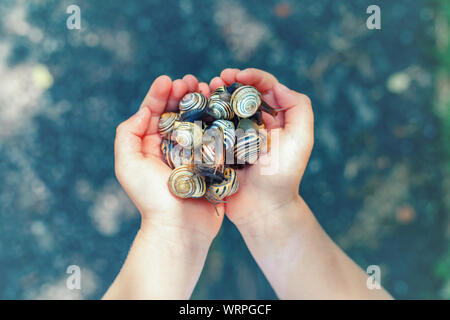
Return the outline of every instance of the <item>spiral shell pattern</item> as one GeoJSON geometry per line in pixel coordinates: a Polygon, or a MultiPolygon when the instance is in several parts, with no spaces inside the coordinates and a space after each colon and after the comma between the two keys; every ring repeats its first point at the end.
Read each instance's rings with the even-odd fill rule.
{"type": "Polygon", "coordinates": [[[165,160],[171,169],[173,169],[183,165],[193,164],[193,155],[192,150],[183,148],[180,146],[176,146],[175,142],[168,140],[164,139],[161,144],[161,150],[165,160]]]}
{"type": "Polygon", "coordinates": [[[195,110],[201,111],[205,109],[208,103],[208,99],[203,95],[200,93],[195,92],[193,93],[189,93],[185,95],[182,99],[179,104],[180,113],[182,113],[195,110]]]}
{"type": "Polygon", "coordinates": [[[231,96],[227,89],[228,88],[224,85],[217,88],[212,92],[210,96],[210,100],[211,100],[219,99],[229,103],[230,99],[230,95],[231,96]]]}
{"type": "Polygon", "coordinates": [[[261,138],[258,132],[258,127],[251,122],[249,119],[244,119],[239,122],[238,129],[239,131],[237,135],[237,139],[235,147],[235,154],[236,158],[242,162],[252,164],[257,160],[260,154],[261,142],[261,138]]]}
{"type": "Polygon", "coordinates": [[[204,163],[209,164],[214,164],[216,161],[216,155],[214,145],[213,143],[208,143],[210,144],[203,144],[202,147],[202,158],[204,163]]]}
{"type": "Polygon", "coordinates": [[[174,124],[179,118],[179,114],[171,112],[167,112],[169,113],[163,113],[160,118],[159,125],[159,130],[160,134],[164,137],[168,137],[172,131],[173,129],[174,124]]]}
{"type": "Polygon", "coordinates": [[[173,170],[169,178],[169,187],[172,193],[176,196],[182,198],[197,198],[201,197],[205,194],[206,190],[206,183],[205,178],[201,176],[194,173],[191,166],[187,165],[183,165],[173,170]]]}
{"type": "Polygon", "coordinates": [[[210,129],[222,128],[224,135],[224,142],[225,148],[226,150],[230,150],[234,147],[236,138],[235,132],[235,128],[233,122],[225,120],[217,120],[212,123],[210,129]]]}
{"type": "Polygon", "coordinates": [[[246,85],[237,88],[233,93],[230,100],[231,106],[236,115],[242,118],[247,118],[251,116],[256,113],[261,104],[261,95],[257,89],[251,86],[246,85]]]}
{"type": "Polygon", "coordinates": [[[208,113],[216,119],[224,119],[229,120],[233,119],[234,115],[233,109],[232,109],[230,104],[222,99],[218,99],[214,98],[209,100],[208,111],[208,113]]]}
{"type": "Polygon", "coordinates": [[[173,139],[184,148],[190,148],[188,149],[194,148],[194,149],[201,145],[202,141],[202,137],[203,131],[201,127],[194,123],[188,122],[184,122],[176,121],[173,126],[172,139],[173,139]]]}
{"type": "Polygon", "coordinates": [[[215,202],[219,202],[225,198],[225,197],[230,196],[236,192],[239,188],[239,184],[237,178],[236,171],[231,168],[226,168],[224,172],[225,179],[221,182],[216,184],[211,184],[207,189],[205,194],[205,198],[209,201],[214,203],[215,202]]]}
{"type": "Polygon", "coordinates": [[[271,142],[270,136],[268,131],[263,127],[265,126],[261,126],[259,131],[258,132],[258,133],[260,137],[260,150],[261,154],[265,154],[269,152],[270,152],[271,142]]]}

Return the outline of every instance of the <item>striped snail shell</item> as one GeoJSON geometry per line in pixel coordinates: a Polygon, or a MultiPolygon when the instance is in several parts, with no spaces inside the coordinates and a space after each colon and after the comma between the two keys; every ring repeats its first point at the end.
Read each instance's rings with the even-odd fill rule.
{"type": "Polygon", "coordinates": [[[210,97],[209,103],[207,109],[207,113],[209,114],[216,119],[224,119],[229,120],[233,119],[234,115],[233,109],[232,109],[230,104],[224,100],[215,98],[211,99],[210,97]]]}
{"type": "Polygon", "coordinates": [[[266,128],[264,124],[258,126],[259,128],[258,133],[260,137],[260,150],[261,154],[265,154],[269,152],[270,151],[271,143],[270,135],[266,128]]]}
{"type": "Polygon", "coordinates": [[[236,115],[242,118],[246,118],[250,117],[256,113],[261,104],[261,95],[257,89],[251,86],[245,85],[246,86],[241,86],[236,89],[232,94],[230,100],[231,106],[236,115]]]}
{"type": "Polygon", "coordinates": [[[226,168],[224,171],[224,180],[219,183],[216,183],[209,185],[206,191],[205,196],[206,199],[211,202],[214,203],[222,201],[225,197],[230,196],[236,192],[239,188],[239,184],[237,178],[236,171],[231,168],[226,168]]]}
{"type": "Polygon", "coordinates": [[[258,133],[258,127],[255,123],[248,119],[242,119],[239,123],[238,128],[236,132],[237,139],[235,147],[235,155],[238,160],[245,163],[253,164],[258,158],[260,153],[261,139],[258,133]]]}
{"type": "Polygon", "coordinates": [[[179,104],[180,113],[183,114],[183,113],[195,110],[200,112],[204,110],[208,104],[208,100],[205,96],[200,93],[195,92],[193,93],[189,93],[185,95],[182,99],[179,104]]]}
{"type": "Polygon", "coordinates": [[[224,85],[217,88],[212,92],[210,96],[210,100],[211,100],[219,99],[229,103],[231,95],[228,91],[226,86],[224,85]]]}
{"type": "Polygon", "coordinates": [[[203,144],[202,147],[202,156],[203,162],[207,164],[211,164],[215,163],[216,157],[216,155],[214,145],[213,143],[208,143],[210,144],[203,144]]]}
{"type": "Polygon", "coordinates": [[[225,148],[226,150],[230,150],[234,147],[236,138],[235,133],[235,128],[233,122],[225,120],[217,120],[212,123],[212,124],[210,128],[214,130],[214,129],[218,128],[222,128],[224,136],[224,142],[225,148]]]}
{"type": "Polygon", "coordinates": [[[179,114],[171,112],[167,112],[169,113],[163,113],[160,118],[159,123],[159,130],[160,134],[164,137],[168,137],[172,131],[173,129],[174,124],[179,118],[179,114]]]}
{"type": "Polygon", "coordinates": [[[182,147],[174,142],[170,140],[164,139],[161,143],[161,150],[165,160],[169,167],[172,169],[176,168],[182,165],[192,164],[193,160],[193,154],[191,149],[187,149],[182,147]]]}
{"type": "Polygon", "coordinates": [[[202,137],[203,131],[201,127],[195,123],[190,122],[186,122],[176,121],[173,126],[172,139],[176,141],[180,145],[184,148],[196,148],[201,145],[202,141],[202,137]]]}
{"type": "Polygon", "coordinates": [[[197,198],[201,197],[205,194],[206,190],[206,185],[205,178],[201,176],[196,174],[193,170],[192,166],[188,165],[183,165],[173,170],[169,178],[169,187],[172,193],[176,196],[182,198],[197,198]]]}
{"type": "Polygon", "coordinates": [[[208,143],[202,145],[202,159],[204,164],[211,166],[215,168],[215,170],[223,170],[223,166],[225,161],[225,155],[224,151],[223,146],[221,148],[217,149],[215,143],[208,143]]]}

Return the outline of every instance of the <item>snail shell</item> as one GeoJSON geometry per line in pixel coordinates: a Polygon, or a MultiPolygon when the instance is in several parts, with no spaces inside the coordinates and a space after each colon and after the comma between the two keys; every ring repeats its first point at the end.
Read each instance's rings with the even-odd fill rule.
{"type": "Polygon", "coordinates": [[[173,170],[169,178],[169,187],[172,193],[176,196],[182,198],[197,198],[201,197],[205,194],[206,190],[206,183],[204,177],[201,176],[194,173],[192,166],[188,165],[183,165],[173,170]]]}
{"type": "Polygon", "coordinates": [[[206,107],[208,103],[208,99],[203,95],[199,93],[195,92],[193,93],[189,93],[185,95],[182,99],[179,104],[180,113],[183,114],[183,113],[195,110],[198,112],[202,112],[206,107]]]}
{"type": "Polygon", "coordinates": [[[172,169],[176,168],[182,165],[192,164],[193,160],[193,154],[191,149],[186,149],[180,146],[177,146],[174,141],[164,139],[161,144],[161,150],[165,160],[169,167],[172,169]]]}
{"type": "Polygon", "coordinates": [[[212,124],[210,128],[213,129],[220,128],[223,130],[224,138],[224,142],[225,148],[226,150],[230,150],[234,147],[236,138],[235,132],[235,128],[233,122],[225,120],[217,120],[212,123],[212,124]]]}
{"type": "Polygon", "coordinates": [[[211,100],[219,99],[229,103],[231,95],[228,91],[226,86],[225,85],[217,88],[212,92],[210,96],[210,100],[211,100]]]}
{"type": "Polygon", "coordinates": [[[207,189],[205,194],[205,198],[209,201],[214,203],[222,201],[225,197],[230,196],[236,192],[239,188],[239,184],[237,178],[236,171],[231,168],[226,168],[224,171],[224,175],[225,179],[222,182],[209,185],[207,189]]]}
{"type": "Polygon", "coordinates": [[[257,160],[260,154],[261,138],[258,133],[258,127],[255,123],[250,120],[246,119],[242,119],[239,123],[237,132],[237,139],[235,147],[235,154],[236,158],[242,162],[252,164],[257,160]]]}
{"type": "Polygon", "coordinates": [[[263,154],[270,152],[271,144],[271,138],[270,134],[267,130],[264,123],[260,124],[262,125],[258,125],[258,133],[260,137],[260,153],[263,154]]]}
{"type": "Polygon", "coordinates": [[[231,96],[230,102],[232,108],[236,115],[242,118],[246,118],[250,117],[256,113],[261,104],[261,95],[257,89],[251,86],[244,85],[246,86],[241,86],[234,90],[231,96]]]}
{"type": "Polygon", "coordinates": [[[194,148],[194,149],[201,145],[202,141],[202,137],[203,131],[201,127],[195,123],[187,122],[175,121],[171,138],[184,148],[190,148],[188,149],[194,148]]]}
{"type": "Polygon", "coordinates": [[[172,131],[175,121],[178,121],[179,117],[179,114],[171,112],[167,112],[169,113],[163,113],[160,118],[159,123],[159,130],[160,134],[164,137],[168,137],[172,131]]]}
{"type": "Polygon", "coordinates": [[[224,119],[229,120],[233,119],[234,115],[233,109],[232,109],[230,104],[224,100],[215,98],[213,99],[210,98],[208,107],[207,109],[207,113],[214,117],[216,119],[224,119]]]}
{"type": "Polygon", "coordinates": [[[203,162],[207,164],[211,164],[215,163],[216,159],[216,155],[214,146],[211,142],[210,144],[203,144],[202,147],[202,154],[203,162]]]}
{"type": "Polygon", "coordinates": [[[202,147],[202,155],[203,163],[209,166],[210,166],[214,167],[216,171],[217,170],[222,171],[224,166],[223,167],[225,160],[225,155],[223,147],[219,149],[217,149],[214,143],[210,143],[208,144],[203,144],[202,147]]]}

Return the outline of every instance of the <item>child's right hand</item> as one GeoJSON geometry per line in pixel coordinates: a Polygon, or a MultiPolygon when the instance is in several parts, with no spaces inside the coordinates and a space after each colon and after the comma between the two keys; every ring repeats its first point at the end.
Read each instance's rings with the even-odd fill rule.
{"type": "Polygon", "coordinates": [[[248,69],[241,71],[237,69],[226,69],[221,73],[221,77],[214,78],[210,84],[211,91],[222,85],[229,85],[236,82],[254,86],[263,94],[263,99],[274,108],[284,108],[275,119],[271,116],[263,113],[264,120],[268,131],[273,130],[279,130],[278,146],[273,140],[271,154],[266,155],[255,164],[238,171],[238,175],[240,186],[236,194],[227,198],[226,209],[226,214],[242,232],[244,228],[250,228],[254,232],[263,232],[266,227],[273,230],[273,221],[265,220],[271,218],[269,214],[279,215],[280,209],[298,200],[298,188],[302,176],[305,170],[312,150],[314,138],[314,118],[310,99],[306,96],[285,87],[272,75],[264,71],[256,69],[248,69]],[[265,175],[261,174],[262,167],[271,161],[277,161],[273,174],[265,175]]]}

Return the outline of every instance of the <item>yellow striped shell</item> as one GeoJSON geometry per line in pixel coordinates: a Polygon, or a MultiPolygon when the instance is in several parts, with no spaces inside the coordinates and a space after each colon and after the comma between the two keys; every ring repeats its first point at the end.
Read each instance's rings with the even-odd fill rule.
{"type": "Polygon", "coordinates": [[[219,99],[229,103],[230,100],[230,94],[228,91],[226,86],[224,85],[217,88],[212,92],[210,96],[210,100],[219,99]]]}
{"type": "Polygon", "coordinates": [[[261,128],[260,126],[260,131],[259,129],[258,133],[260,137],[260,150],[261,154],[265,154],[269,152],[270,152],[271,142],[270,135],[268,131],[264,128],[261,128]]]}
{"type": "Polygon", "coordinates": [[[169,178],[169,187],[172,193],[176,196],[182,198],[197,198],[201,197],[205,194],[206,190],[206,183],[205,178],[201,176],[194,173],[192,166],[188,165],[183,165],[173,170],[169,178]]]}
{"type": "Polygon", "coordinates": [[[238,160],[238,163],[247,163],[251,164],[255,163],[258,158],[260,154],[261,138],[258,132],[258,127],[255,123],[248,119],[242,119],[239,123],[238,128],[236,131],[236,136],[237,136],[235,148],[235,155],[238,160]]]}
{"type": "Polygon", "coordinates": [[[224,119],[229,120],[233,119],[234,115],[233,109],[232,109],[230,104],[227,102],[223,100],[215,98],[212,99],[210,98],[207,110],[208,113],[216,119],[224,119]]]}
{"type": "Polygon", "coordinates": [[[184,122],[176,121],[174,124],[171,138],[184,148],[196,148],[200,146],[202,142],[202,137],[203,131],[201,127],[195,123],[188,122],[184,122]]]}
{"type": "Polygon", "coordinates": [[[179,104],[180,113],[188,112],[191,111],[196,110],[200,111],[205,109],[208,104],[208,100],[205,96],[200,93],[195,92],[193,93],[189,93],[185,95],[182,99],[179,104]]]}
{"type": "Polygon", "coordinates": [[[213,143],[209,143],[207,144],[203,144],[202,147],[202,157],[203,163],[210,164],[214,164],[216,161],[216,157],[215,148],[213,143]]]}
{"type": "Polygon", "coordinates": [[[176,168],[182,165],[187,165],[193,163],[193,153],[191,149],[187,149],[175,144],[176,142],[165,139],[161,143],[161,150],[164,158],[169,167],[172,169],[176,168]]]}
{"type": "Polygon", "coordinates": [[[233,110],[238,117],[243,118],[247,118],[251,116],[256,113],[261,104],[261,95],[259,91],[255,88],[251,86],[246,85],[237,88],[231,96],[230,103],[233,110]]]}
{"type": "Polygon", "coordinates": [[[159,130],[160,134],[164,137],[168,137],[172,131],[174,123],[179,119],[179,114],[171,112],[167,112],[169,113],[163,113],[160,118],[159,123],[159,130]]]}
{"type": "Polygon", "coordinates": [[[217,120],[212,123],[212,124],[210,128],[214,130],[214,129],[218,128],[222,128],[224,136],[224,142],[225,148],[226,150],[230,150],[234,147],[236,138],[235,133],[235,128],[233,122],[225,120],[217,120]]]}
{"type": "Polygon", "coordinates": [[[207,189],[205,194],[205,198],[209,201],[214,203],[219,202],[225,198],[225,197],[230,196],[236,192],[239,188],[239,184],[237,178],[236,171],[231,168],[225,168],[224,173],[225,178],[221,183],[213,184],[209,185],[207,189]]]}

